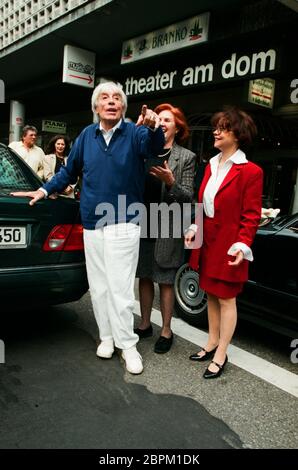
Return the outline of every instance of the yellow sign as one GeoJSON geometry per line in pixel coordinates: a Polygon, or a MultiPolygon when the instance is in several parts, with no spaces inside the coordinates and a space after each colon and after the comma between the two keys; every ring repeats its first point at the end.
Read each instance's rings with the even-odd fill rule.
{"type": "Polygon", "coordinates": [[[65,134],[66,132],[66,123],[64,122],[55,121],[51,120],[42,120],[42,131],[59,134],[65,134]]]}

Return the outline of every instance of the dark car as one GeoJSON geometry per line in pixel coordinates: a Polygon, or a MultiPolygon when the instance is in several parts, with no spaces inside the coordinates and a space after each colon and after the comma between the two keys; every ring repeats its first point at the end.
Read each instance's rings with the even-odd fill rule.
{"type": "MultiPolygon", "coordinates": [[[[244,291],[238,298],[239,316],[290,337],[297,338],[298,330],[298,213],[291,216],[285,216],[263,222],[258,231],[252,248],[254,256],[254,261],[250,263],[249,280],[245,285],[244,291]]],[[[205,293],[199,286],[199,273],[193,271],[186,263],[178,270],[175,281],[176,311],[179,316],[191,324],[198,326],[206,325],[207,315],[207,301],[205,293]]]]}
{"type": "Polygon", "coordinates": [[[0,283],[1,305],[8,304],[28,305],[33,303],[56,304],[78,300],[88,289],[83,246],[82,229],[79,213],[79,202],[75,199],[59,197],[55,199],[44,199],[33,206],[29,206],[29,199],[10,196],[11,191],[30,191],[38,189],[42,183],[27,164],[14,151],[0,143],[0,283]]]}

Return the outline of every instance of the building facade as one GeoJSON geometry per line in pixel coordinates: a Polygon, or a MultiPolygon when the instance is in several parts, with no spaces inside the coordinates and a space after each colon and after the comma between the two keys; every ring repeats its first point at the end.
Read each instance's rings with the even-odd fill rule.
{"type": "MultiPolygon", "coordinates": [[[[92,121],[90,102],[93,86],[101,80],[110,79],[121,82],[128,97],[128,116],[135,121],[143,103],[152,107],[162,102],[171,102],[184,110],[191,128],[191,137],[188,145],[198,156],[198,165],[213,155],[210,121],[211,114],[226,105],[236,105],[252,114],[258,127],[258,139],[249,156],[263,167],[265,173],[264,206],[281,208],[281,213],[298,212],[297,168],[298,164],[298,88],[297,45],[298,14],[296,1],[257,0],[187,1],[182,5],[177,2],[153,0],[150,4],[133,0],[96,1],[80,0],[0,0],[0,74],[5,92],[5,103],[1,104],[0,129],[0,141],[7,143],[18,126],[30,123],[36,125],[40,131],[43,146],[54,132],[63,129],[73,140],[83,127],[92,121]],[[62,81],[64,52],[66,44],[93,53],[96,58],[91,86],[78,86],[62,81]],[[22,108],[12,113],[12,101],[22,108]]],[[[80,73],[81,61],[73,61],[80,73]]],[[[88,81],[89,74],[80,78],[88,81]]]]}

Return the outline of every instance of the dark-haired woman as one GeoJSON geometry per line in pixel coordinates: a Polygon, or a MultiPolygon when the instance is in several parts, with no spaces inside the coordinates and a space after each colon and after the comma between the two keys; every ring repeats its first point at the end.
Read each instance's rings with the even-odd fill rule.
{"type": "MultiPolygon", "coordinates": [[[[176,271],[183,261],[184,253],[183,234],[181,230],[181,238],[161,238],[161,237],[141,239],[139,260],[137,272],[139,279],[139,293],[142,319],[139,327],[134,330],[141,338],[152,336],[153,332],[150,320],[154,296],[154,282],[159,283],[160,297],[160,306],[162,317],[162,327],[159,339],[155,342],[154,352],[159,353],[165,353],[170,350],[173,340],[173,334],[171,330],[171,321],[174,305],[174,290],[173,286],[176,271]]],[[[158,114],[165,139],[164,152],[153,160],[155,166],[151,166],[150,158],[147,162],[147,173],[145,189],[145,202],[148,214],[150,210],[150,203],[159,203],[163,202],[167,204],[190,202],[193,196],[193,188],[195,157],[194,153],[181,146],[188,139],[189,131],[184,114],[180,109],[166,103],[156,107],[154,111],[158,114]],[[159,159],[161,164],[156,163],[159,159]]]]}
{"type": "MultiPolygon", "coordinates": [[[[63,135],[55,135],[49,142],[46,149],[46,153],[44,161],[44,179],[46,182],[50,181],[55,174],[60,170],[61,166],[66,165],[67,157],[70,149],[70,145],[68,137],[63,135]]],[[[67,197],[74,198],[74,191],[75,185],[69,185],[64,190],[61,195],[67,197]]]]}
{"type": "MultiPolygon", "coordinates": [[[[244,282],[248,280],[248,262],[254,260],[251,248],[261,216],[263,173],[261,169],[253,163],[248,161],[242,149],[251,143],[256,134],[256,127],[251,117],[241,110],[234,108],[228,108],[222,112],[216,113],[212,118],[211,123],[213,127],[214,147],[220,150],[219,154],[212,158],[206,168],[205,173],[199,192],[198,200],[203,203],[204,211],[203,236],[203,244],[201,248],[193,251],[191,256],[190,265],[195,269],[199,268],[200,278],[200,287],[207,292],[209,333],[208,341],[199,352],[191,355],[190,359],[196,361],[203,361],[213,358],[203,376],[206,379],[219,377],[223,371],[227,360],[227,349],[235,330],[237,319],[236,297],[242,290],[244,282]]],[[[194,224],[185,235],[185,242],[189,247],[198,227],[194,224]]]]}

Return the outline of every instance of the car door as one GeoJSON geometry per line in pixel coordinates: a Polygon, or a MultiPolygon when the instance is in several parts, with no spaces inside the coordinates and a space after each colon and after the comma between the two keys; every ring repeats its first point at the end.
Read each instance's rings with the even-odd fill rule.
{"type": "MultiPolygon", "coordinates": [[[[33,206],[29,206],[29,199],[11,196],[11,191],[33,191],[40,187],[42,182],[19,156],[8,148],[1,145],[0,150],[0,264],[2,269],[17,266],[47,265],[58,262],[63,255],[60,251],[43,251],[43,245],[54,226],[61,223],[72,224],[79,220],[79,207],[78,202],[71,199],[62,198],[58,200],[46,199],[40,201],[33,206]]],[[[83,259],[83,253],[80,258],[83,259]]]]}
{"type": "Polygon", "coordinates": [[[33,174],[24,162],[16,154],[6,147],[2,146],[0,148],[0,254],[1,268],[17,266],[24,266],[49,263],[59,260],[59,253],[51,253],[51,257],[47,253],[42,251],[42,244],[54,222],[53,215],[48,201],[42,201],[34,206],[29,206],[29,199],[10,196],[12,191],[35,191],[42,183],[33,174]]]}
{"type": "Polygon", "coordinates": [[[281,257],[280,255],[282,270],[282,282],[281,284],[283,291],[290,295],[298,296],[298,220],[289,223],[282,229],[276,234],[276,243],[278,246],[276,247],[280,249],[281,257]]]}
{"type": "Polygon", "coordinates": [[[266,227],[259,229],[253,246],[254,262],[250,265],[249,280],[240,299],[242,305],[249,306],[250,316],[255,318],[259,322],[271,327],[276,330],[281,332],[283,331],[288,334],[298,330],[298,320],[297,316],[298,306],[298,217],[287,217],[281,222],[274,223],[266,227]]]}

